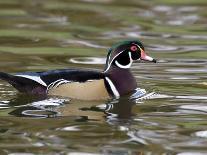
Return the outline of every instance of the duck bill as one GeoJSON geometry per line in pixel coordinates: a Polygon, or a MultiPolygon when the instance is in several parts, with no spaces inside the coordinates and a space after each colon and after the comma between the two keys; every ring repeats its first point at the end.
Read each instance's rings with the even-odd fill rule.
{"type": "Polygon", "coordinates": [[[156,59],[153,58],[147,55],[144,51],[144,50],[141,49],[141,58],[139,59],[146,61],[152,62],[156,63],[156,59]]]}

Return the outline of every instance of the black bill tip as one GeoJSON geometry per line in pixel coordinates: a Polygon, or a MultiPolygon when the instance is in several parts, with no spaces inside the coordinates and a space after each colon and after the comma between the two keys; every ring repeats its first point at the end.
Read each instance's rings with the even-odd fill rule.
{"type": "Polygon", "coordinates": [[[157,60],[155,59],[153,59],[152,62],[157,63],[157,60]]]}

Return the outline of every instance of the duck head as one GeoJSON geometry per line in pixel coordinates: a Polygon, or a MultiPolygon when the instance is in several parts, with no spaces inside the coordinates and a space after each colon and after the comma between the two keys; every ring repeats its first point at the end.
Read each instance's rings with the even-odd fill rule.
{"type": "Polygon", "coordinates": [[[112,67],[117,67],[123,69],[129,69],[131,66],[133,62],[133,61],[140,60],[148,61],[156,63],[156,60],[146,54],[144,48],[143,44],[140,41],[136,40],[132,40],[130,41],[125,41],[118,43],[114,45],[110,48],[108,53],[106,62],[105,71],[106,72],[112,67]]]}

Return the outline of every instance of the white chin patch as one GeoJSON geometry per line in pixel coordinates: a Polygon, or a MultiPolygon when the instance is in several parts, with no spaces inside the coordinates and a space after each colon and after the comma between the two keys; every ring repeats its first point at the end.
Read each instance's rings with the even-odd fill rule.
{"type": "Polygon", "coordinates": [[[131,57],[131,53],[129,51],[129,56],[130,60],[129,64],[125,65],[121,65],[116,59],[115,63],[119,68],[123,68],[126,69],[130,68],[133,62],[132,58],[131,57]]]}

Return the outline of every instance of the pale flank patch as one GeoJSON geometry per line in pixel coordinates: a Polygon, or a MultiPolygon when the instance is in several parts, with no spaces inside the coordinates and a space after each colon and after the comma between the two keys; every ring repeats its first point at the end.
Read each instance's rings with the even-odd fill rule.
{"type": "Polygon", "coordinates": [[[201,82],[203,83],[198,83],[201,84],[207,86],[207,82],[201,82]]]}
{"type": "Polygon", "coordinates": [[[67,97],[75,99],[86,100],[102,100],[109,99],[110,97],[105,87],[104,81],[103,79],[101,80],[88,81],[83,83],[75,82],[67,83],[57,86],[59,87],[49,89],[48,91],[48,95],[53,95],[58,96],[67,97]]]}

